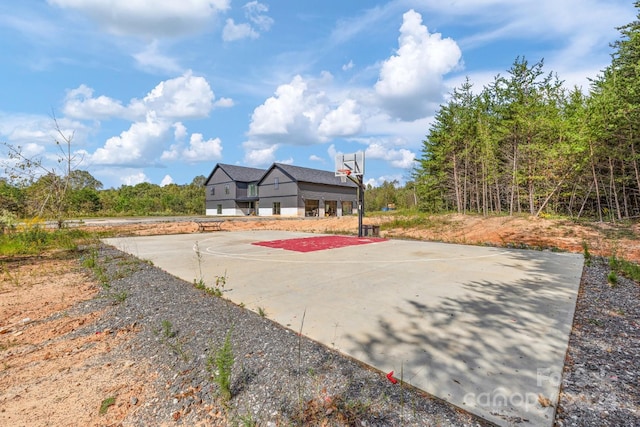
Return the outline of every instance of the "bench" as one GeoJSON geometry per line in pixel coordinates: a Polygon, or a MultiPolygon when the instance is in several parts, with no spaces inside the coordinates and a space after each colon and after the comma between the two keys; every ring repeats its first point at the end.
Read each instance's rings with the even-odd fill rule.
{"type": "Polygon", "coordinates": [[[215,231],[221,231],[221,226],[224,221],[225,220],[213,220],[209,221],[195,221],[198,225],[198,231],[200,232],[215,231]]]}

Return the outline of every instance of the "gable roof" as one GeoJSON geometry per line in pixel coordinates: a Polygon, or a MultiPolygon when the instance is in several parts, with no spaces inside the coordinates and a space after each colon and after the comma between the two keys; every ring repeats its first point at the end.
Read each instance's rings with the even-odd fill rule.
{"type": "Polygon", "coordinates": [[[274,163],[264,174],[263,179],[273,168],[278,168],[290,177],[297,182],[302,182],[349,187],[356,187],[356,184],[349,180],[344,183],[341,181],[340,177],[336,177],[334,172],[284,164],[278,163],[274,163]]]}
{"type": "Polygon", "coordinates": [[[240,182],[256,182],[260,180],[267,170],[234,165],[224,164],[218,163],[209,176],[206,181],[207,184],[211,178],[218,168],[227,174],[233,181],[240,182]]]}

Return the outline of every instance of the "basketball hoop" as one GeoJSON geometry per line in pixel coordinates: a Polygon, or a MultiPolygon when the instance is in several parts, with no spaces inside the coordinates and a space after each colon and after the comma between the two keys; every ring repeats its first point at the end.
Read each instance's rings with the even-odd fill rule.
{"type": "Polygon", "coordinates": [[[340,178],[342,183],[346,183],[347,177],[350,176],[351,172],[351,170],[349,169],[342,169],[338,170],[340,178]]]}

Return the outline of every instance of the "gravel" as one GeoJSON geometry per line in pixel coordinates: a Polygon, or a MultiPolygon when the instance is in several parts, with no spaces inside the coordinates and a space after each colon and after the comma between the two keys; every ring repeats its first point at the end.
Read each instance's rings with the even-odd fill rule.
{"type": "MultiPolygon", "coordinates": [[[[136,407],[123,422],[125,426],[170,425],[248,425],[271,426],[307,425],[338,426],[489,426],[493,424],[408,386],[390,382],[384,374],[315,342],[260,315],[198,289],[193,285],[108,246],[99,248],[99,262],[110,281],[97,298],[80,305],[75,309],[88,312],[100,308],[107,308],[99,321],[75,333],[88,334],[125,329],[138,331],[117,348],[112,349],[109,357],[149,362],[155,370],[145,385],[153,390],[152,398],[132,397],[129,403],[136,407]],[[228,334],[235,360],[231,375],[231,399],[225,401],[212,374],[216,370],[213,361],[224,345],[228,334]]],[[[560,379],[562,387],[556,418],[556,426],[640,426],[640,387],[637,374],[640,370],[639,285],[622,277],[614,288],[607,283],[608,266],[603,259],[595,259],[585,267],[564,371],[560,379]]]]}

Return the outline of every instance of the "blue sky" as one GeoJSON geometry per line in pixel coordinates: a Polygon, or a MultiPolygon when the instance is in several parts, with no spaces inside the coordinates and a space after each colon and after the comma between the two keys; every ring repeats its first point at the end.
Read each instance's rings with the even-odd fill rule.
{"type": "MultiPolygon", "coordinates": [[[[588,90],[588,81],[610,63],[611,43],[620,37],[616,28],[636,19],[632,0],[360,0],[290,1],[180,0],[25,0],[0,2],[0,141],[22,147],[24,155],[38,157],[53,169],[59,154],[52,114],[65,135],[71,135],[76,168],[87,170],[108,188],[145,182],[187,184],[197,175],[208,175],[217,162],[267,168],[274,161],[333,171],[335,153],[366,152],[365,181],[377,186],[385,180],[406,182],[436,110],[450,91],[468,76],[478,89],[491,82],[497,74],[504,74],[519,55],[534,63],[544,58],[546,72],[555,71],[568,87],[580,86],[588,90]]],[[[9,162],[3,149],[0,162],[9,162]]]]}

